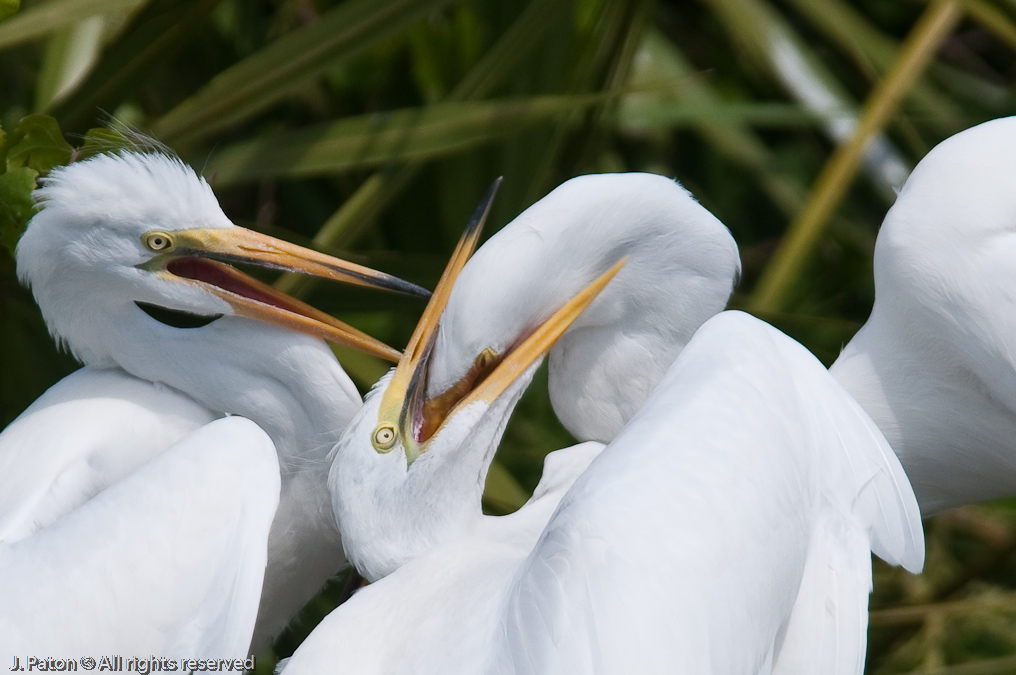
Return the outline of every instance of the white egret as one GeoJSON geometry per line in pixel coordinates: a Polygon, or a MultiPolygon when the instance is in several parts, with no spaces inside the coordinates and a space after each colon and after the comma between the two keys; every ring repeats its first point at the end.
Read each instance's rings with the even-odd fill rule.
{"type": "MultiPolygon", "coordinates": [[[[923,563],[923,538],[917,505],[901,467],[876,426],[813,356],[784,334],[740,312],[724,312],[702,324],[656,388],[609,445],[587,443],[549,455],[545,477],[530,503],[511,516],[487,517],[479,509],[484,478],[508,416],[543,353],[573,324],[572,349],[589,354],[611,331],[624,332],[627,308],[637,313],[642,291],[655,292],[633,255],[624,269],[610,268],[571,300],[534,280],[515,276],[513,255],[477,255],[450,290],[475,233],[458,249],[398,367],[371,392],[337,446],[329,480],[348,559],[373,583],[325,618],[284,667],[287,675],[324,671],[368,673],[485,672],[540,673],[587,672],[861,673],[864,662],[867,596],[870,589],[870,551],[916,572],[923,563]],[[478,328],[449,318],[483,298],[509,317],[478,328]],[[432,367],[444,358],[447,374],[432,394],[432,367]],[[612,283],[628,273],[629,283],[609,301],[612,283]],[[465,278],[485,287],[459,292],[465,278]],[[515,292],[532,288],[535,298],[515,292]]],[[[590,236],[572,240],[545,238],[556,265],[534,266],[538,275],[570,280],[566,267],[615,260],[638,244],[643,202],[652,210],[655,202],[629,181],[613,214],[635,227],[626,244],[590,236]],[[597,250],[569,257],[569,248],[597,250]]],[[[600,177],[552,193],[548,201],[505,229],[542,230],[533,213],[579,222],[595,221],[612,183],[637,179],[600,177]]],[[[697,264],[726,247],[689,236],[685,254],[697,264]]],[[[483,248],[513,247],[507,231],[483,248]]],[[[670,184],[691,210],[700,209],[685,192],[670,184]]]]}
{"type": "MultiPolygon", "coordinates": [[[[237,271],[223,262],[246,262],[423,294],[427,292],[388,276],[234,226],[222,212],[209,186],[180,161],[163,154],[126,152],[100,156],[53,171],[38,192],[42,206],[16,248],[19,276],[31,287],[52,334],[86,365],[53,387],[0,434],[0,543],[11,545],[55,527],[123,479],[139,480],[138,468],[194,430],[227,413],[250,418],[270,436],[278,455],[282,489],[267,545],[268,558],[253,647],[261,650],[342,564],[342,550],[328,500],[326,454],[360,403],[357,391],[321,338],[341,341],[390,359],[399,352],[237,271]]],[[[171,566],[155,567],[147,583],[176,587],[182,598],[188,582],[185,564],[174,578],[171,566]]],[[[131,565],[129,537],[106,552],[110,570],[131,565]]],[[[134,653],[156,654],[174,639],[172,622],[160,626],[164,642],[133,644],[134,653]]],[[[5,596],[1,612],[15,623],[26,609],[17,594],[5,596]]],[[[109,588],[82,582],[76,607],[87,607],[86,595],[114,592],[109,588]]],[[[167,551],[189,551],[186,529],[181,523],[178,541],[166,542],[167,551]]],[[[224,540],[241,535],[247,523],[208,519],[237,529],[219,533],[224,540]]],[[[148,484],[146,490],[173,493],[180,481],[148,484]]],[[[59,646],[71,638],[50,632],[47,644],[59,646]]],[[[112,617],[79,616],[78,622],[108,622],[112,617]]],[[[152,603],[150,622],[159,623],[159,604],[152,603]]],[[[194,464],[196,474],[222,466],[194,464]]],[[[135,507],[127,500],[119,507],[130,514],[135,507]]],[[[142,522],[157,515],[133,512],[142,522]]],[[[192,443],[205,443],[208,435],[191,438],[192,443]]],[[[240,434],[234,442],[245,442],[251,434],[240,434]]],[[[123,621],[142,620],[125,612],[123,621]]],[[[63,555],[74,556],[70,543],[63,555]]]]}
{"type": "Polygon", "coordinates": [[[433,401],[428,411],[461,395],[512,346],[517,337],[546,320],[555,309],[602,274],[624,255],[630,262],[552,349],[549,356],[551,402],[560,421],[579,440],[609,442],[642,404],[699,326],[724,309],[741,270],[737,247],[727,228],[676,182],[652,173],[586,175],[565,182],[489,239],[465,267],[442,318],[430,367],[427,394],[433,401]],[[484,354],[480,364],[461,363],[461,353],[484,354]]]}
{"type": "Polygon", "coordinates": [[[278,503],[280,476],[275,446],[265,432],[244,417],[228,417],[203,426],[77,508],[30,536],[0,547],[0,647],[4,658],[19,657],[24,668],[28,656],[82,657],[115,654],[126,656],[184,658],[235,658],[246,655],[256,620],[267,558],[267,542],[278,503]]]}
{"type": "Polygon", "coordinates": [[[878,424],[903,463],[925,515],[951,507],[1016,494],[1016,305],[1012,286],[1016,248],[1016,196],[1011,188],[1016,169],[1016,117],[990,121],[955,135],[935,147],[915,168],[885,219],[876,242],[874,260],[875,300],[869,320],[848,344],[830,370],[878,424]]]}

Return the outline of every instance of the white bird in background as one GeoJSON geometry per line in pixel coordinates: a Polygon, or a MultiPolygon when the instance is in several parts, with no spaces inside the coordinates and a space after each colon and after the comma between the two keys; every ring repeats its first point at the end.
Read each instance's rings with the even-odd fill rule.
{"type": "MultiPolygon", "coordinates": [[[[681,255],[694,266],[673,273],[691,278],[714,262],[727,264],[726,284],[690,288],[688,307],[706,307],[728,292],[736,264],[730,265],[729,234],[676,184],[647,176],[600,176],[580,178],[555,191],[488,242],[450,289],[477,235],[467,232],[397,368],[373,389],[336,447],[329,483],[348,558],[373,583],[325,618],[284,667],[287,675],[329,671],[367,673],[487,672],[536,673],[588,672],[861,673],[864,661],[871,552],[916,571],[923,565],[923,538],[917,505],[901,467],[875,425],[808,351],[773,328],[739,312],[723,312],[700,327],[656,388],[607,447],[591,442],[548,455],[546,473],[531,502],[505,518],[484,516],[479,506],[486,473],[509,415],[544,352],[564,333],[565,355],[598,368],[591,354],[610,359],[616,350],[650,351],[660,336],[615,338],[655,291],[659,268],[639,269],[640,230],[684,226],[683,218],[698,211],[681,255]],[[555,238],[551,230],[607,221],[607,213],[629,228],[628,236],[555,238]],[[516,274],[527,247],[535,275],[549,282],[516,274]],[[556,285],[588,284],[581,293],[556,285]],[[610,265],[631,251],[627,265],[610,265]]],[[[571,386],[600,405],[622,387],[606,371],[594,378],[565,377],[557,383],[559,397],[571,386]]]]}
{"type": "Polygon", "coordinates": [[[960,505],[1016,494],[1016,296],[1012,286],[1016,248],[1016,192],[1012,189],[1016,168],[1016,118],[1004,118],[982,124],[951,137],[933,149],[915,168],[882,225],[875,247],[874,268],[876,297],[870,318],[845,348],[830,370],[878,424],[902,462],[925,515],[960,505]]]}
{"type": "Polygon", "coordinates": [[[326,455],[360,404],[358,392],[322,338],[343,342],[394,361],[399,352],[222,263],[245,262],[425,295],[427,291],[385,275],[234,226],[223,214],[209,186],[180,161],[161,153],[109,153],[53,171],[37,194],[43,204],[16,248],[19,276],[32,289],[52,334],[86,365],[51,388],[0,435],[0,576],[5,586],[0,593],[0,651],[54,653],[53,648],[169,655],[165,648],[208,647],[216,631],[233,636],[231,657],[246,655],[254,617],[235,613],[241,603],[258,614],[252,649],[262,650],[343,563],[342,549],[328,500],[326,455]],[[50,581],[50,588],[16,583],[13,569],[50,581]],[[202,428],[225,413],[247,417],[263,429],[232,418],[202,428]],[[82,547],[102,549],[83,561],[82,547]],[[253,598],[227,597],[255,590],[253,598]],[[267,443],[277,457],[258,450],[267,443]],[[172,446],[173,457],[156,457],[172,446]]]}

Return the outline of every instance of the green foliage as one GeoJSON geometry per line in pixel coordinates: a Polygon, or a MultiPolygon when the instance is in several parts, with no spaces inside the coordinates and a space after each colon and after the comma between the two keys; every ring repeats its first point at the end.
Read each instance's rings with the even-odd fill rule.
{"type": "Polygon", "coordinates": [[[15,247],[28,221],[34,213],[34,204],[30,193],[35,189],[38,172],[28,167],[16,167],[0,175],[0,243],[13,255],[15,247]]]}
{"type": "MultiPolygon", "coordinates": [[[[4,171],[0,175],[0,244],[13,256],[17,242],[35,211],[35,203],[31,193],[37,186],[37,179],[46,174],[55,167],[70,162],[76,153],[63,136],[55,119],[45,114],[32,114],[21,119],[9,135],[0,128],[0,157],[4,171]]],[[[115,130],[97,129],[85,136],[84,156],[109,149],[109,143],[119,136],[115,130]]]]}
{"type": "MultiPolygon", "coordinates": [[[[492,232],[573,174],[601,171],[652,171],[676,177],[730,227],[740,246],[745,274],[732,304],[749,307],[802,342],[828,364],[863,322],[872,302],[871,256],[878,225],[894,195],[893,165],[901,176],[941,139],[983,120],[1016,113],[1016,6],[1009,0],[891,3],[880,0],[529,0],[522,2],[475,0],[28,0],[16,16],[18,2],[0,0],[0,370],[0,424],[5,424],[75,364],[51,342],[29,292],[17,284],[12,250],[34,208],[30,194],[37,177],[59,164],[142,142],[129,128],[152,134],[205,174],[234,222],[338,254],[432,287],[476,202],[494,176],[506,177],[488,226],[492,232]],[[864,142],[848,128],[860,128],[883,145],[881,156],[863,152],[864,142]],[[947,20],[928,28],[927,17],[947,20]]],[[[1003,502],[928,521],[929,569],[921,578],[877,566],[868,672],[926,671],[984,660],[982,672],[1010,672],[1016,648],[1016,620],[997,599],[1016,589],[1014,510],[1003,502]]],[[[500,513],[516,508],[537,482],[546,453],[571,441],[549,408],[544,370],[519,405],[487,481],[486,509],[500,513]]],[[[396,346],[404,346],[423,304],[416,301],[286,276],[276,285],[396,346]]],[[[341,594],[339,583],[320,596],[258,666],[269,670],[276,656],[288,655],[341,594]]],[[[339,348],[337,353],[359,386],[368,387],[387,366],[339,348]]]]}
{"type": "Polygon", "coordinates": [[[220,186],[260,179],[303,177],[332,174],[344,170],[374,167],[396,161],[434,159],[517,135],[527,129],[572,116],[577,111],[601,103],[603,99],[587,96],[545,97],[527,99],[436,103],[423,109],[407,109],[345,118],[332,124],[311,126],[282,135],[261,137],[226,147],[212,155],[206,170],[220,186]]]}
{"type": "Polygon", "coordinates": [[[72,155],[72,148],[64,139],[56,120],[48,115],[34,114],[23,118],[16,126],[11,134],[6,152],[6,166],[8,171],[18,167],[27,167],[41,174],[47,173],[54,167],[68,163],[72,155]]]}
{"type": "Polygon", "coordinates": [[[0,23],[2,23],[17,13],[20,7],[20,0],[0,0],[0,23]]]}
{"type": "Polygon", "coordinates": [[[449,0],[392,0],[380,3],[373,0],[351,0],[340,5],[305,27],[292,32],[215,77],[203,88],[156,122],[154,130],[159,137],[169,142],[185,143],[194,141],[245,119],[266,107],[324,70],[358,54],[361,50],[403,28],[424,14],[446,4],[449,0]]]}
{"type": "Polygon", "coordinates": [[[130,149],[133,145],[131,141],[121,130],[114,128],[91,128],[85,133],[82,146],[73,153],[74,160],[82,160],[97,154],[113,152],[123,149],[130,149]]]}

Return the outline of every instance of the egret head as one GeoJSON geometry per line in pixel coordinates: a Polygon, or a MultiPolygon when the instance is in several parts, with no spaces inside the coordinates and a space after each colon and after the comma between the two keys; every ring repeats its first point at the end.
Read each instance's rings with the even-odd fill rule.
{"type": "Polygon", "coordinates": [[[609,442],[649,395],[702,322],[723,310],[741,270],[737,247],[728,229],[673,179],[646,173],[581,175],[563,183],[490,238],[469,261],[455,285],[439,328],[426,386],[431,408],[454,403],[515,345],[576,294],[625,256],[630,261],[550,351],[550,395],[557,416],[578,440],[609,442]]]}
{"type": "Polygon", "coordinates": [[[437,329],[456,278],[475,247],[496,188],[495,184],[474,216],[439,283],[397,367],[374,388],[338,443],[330,477],[334,508],[344,535],[348,540],[347,555],[369,579],[383,576],[423,550],[462,531],[478,514],[486,472],[510,413],[543,355],[621,269],[625,261],[620,260],[504,353],[492,360],[481,350],[473,359],[476,372],[468,388],[463,388],[452,402],[446,392],[438,403],[427,397],[428,368],[434,353],[437,329]]]}
{"type": "Polygon", "coordinates": [[[23,283],[31,287],[52,333],[86,363],[113,365],[116,361],[110,339],[110,327],[143,340],[153,322],[182,328],[203,326],[227,315],[250,317],[353,346],[394,361],[399,354],[377,341],[239,272],[227,263],[242,262],[423,295],[427,292],[401,280],[232,225],[223,213],[207,183],[178,159],[161,153],[124,153],[105,154],[52,171],[36,194],[42,209],[31,221],[17,248],[18,273],[23,283]]]}

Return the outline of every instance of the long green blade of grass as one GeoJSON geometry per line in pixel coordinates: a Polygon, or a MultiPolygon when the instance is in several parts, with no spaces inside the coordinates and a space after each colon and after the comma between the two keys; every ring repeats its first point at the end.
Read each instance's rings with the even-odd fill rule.
{"type": "Polygon", "coordinates": [[[153,131],[161,139],[172,144],[185,145],[199,141],[265,109],[342,59],[353,56],[402,29],[425,14],[446,4],[450,0],[392,0],[388,2],[373,0],[351,0],[324,14],[310,25],[287,34],[264,49],[245,59],[213,78],[207,85],[153,124],[153,131]]]}
{"type": "MultiPolygon", "coordinates": [[[[857,8],[842,0],[790,0],[791,4],[838,47],[845,52],[873,84],[888,70],[898,57],[900,45],[880,31],[857,8]]],[[[965,121],[962,109],[955,102],[932,86],[923,76],[914,83],[907,94],[910,104],[920,115],[922,120],[933,124],[940,133],[952,133],[964,126],[965,121]]],[[[909,129],[907,133],[914,137],[915,133],[909,129]]],[[[921,155],[928,149],[923,147],[921,155]]]]}
{"type": "MultiPolygon", "coordinates": [[[[846,142],[855,127],[858,113],[856,103],[846,87],[831,71],[812,47],[767,0],[705,0],[715,11],[746,61],[750,59],[750,70],[763,73],[767,79],[777,82],[794,98],[818,114],[833,117],[824,128],[827,136],[838,145],[846,142]]],[[[908,172],[907,166],[893,145],[885,137],[879,136],[874,140],[874,146],[866,150],[865,169],[888,204],[895,198],[893,190],[901,185],[908,172]]]]}
{"type": "Polygon", "coordinates": [[[388,162],[435,158],[509,136],[534,125],[543,124],[600,102],[601,96],[550,96],[521,99],[444,103],[426,107],[355,117],[274,137],[256,139],[229,146],[211,157],[205,171],[220,186],[261,179],[305,177],[380,165],[388,162]]]}
{"type": "Polygon", "coordinates": [[[993,33],[996,37],[1011,49],[1016,50],[1016,25],[1007,15],[996,7],[982,0],[964,0],[964,8],[971,18],[993,33]]]}
{"type": "Polygon", "coordinates": [[[48,38],[42,61],[42,66],[36,85],[36,97],[35,110],[39,112],[47,110],[55,100],[63,96],[82,80],[97,60],[100,51],[104,28],[102,16],[93,16],[71,25],[65,26],[53,32],[48,38]]]}
{"type": "Polygon", "coordinates": [[[869,625],[902,625],[919,623],[933,613],[950,614],[965,614],[978,613],[993,609],[1004,609],[1012,607],[1016,601],[1016,592],[1007,592],[945,602],[908,606],[872,611],[869,615],[869,625]]]}
{"type": "Polygon", "coordinates": [[[860,165],[869,141],[889,120],[901,99],[961,17],[960,5],[953,0],[940,0],[929,6],[907,38],[899,58],[887,75],[874,90],[867,101],[853,136],[846,144],[838,147],[817,179],[808,204],[798,218],[792,223],[762,276],[749,302],[750,310],[762,312],[775,312],[783,308],[789,288],[798,276],[821,237],[824,225],[842,198],[860,165]]]}
{"type": "Polygon", "coordinates": [[[0,27],[0,49],[41,38],[62,27],[70,25],[93,16],[131,10],[146,0],[49,0],[48,2],[35,4],[30,8],[4,22],[0,27]]]}
{"type": "MultiPolygon", "coordinates": [[[[690,123],[701,137],[719,154],[747,170],[776,207],[789,219],[803,208],[807,199],[807,188],[795,175],[781,170],[774,154],[762,139],[747,125],[750,120],[740,116],[739,110],[751,110],[745,104],[729,101],[713,88],[708,78],[694,69],[678,48],[657,30],[646,34],[638,60],[639,67],[631,84],[634,93],[625,97],[625,106],[636,106],[639,99],[650,98],[661,108],[669,109],[677,119],[648,120],[622,108],[621,122],[633,123],[636,130],[641,123],[658,124],[690,123]],[[690,119],[681,119],[682,112],[688,109],[695,111],[713,111],[713,114],[700,117],[696,114],[690,119]]],[[[835,224],[839,230],[848,233],[853,241],[858,242],[866,255],[870,255],[873,238],[858,222],[839,217],[835,224]]],[[[799,122],[813,125],[821,120],[798,106],[777,109],[787,111],[786,123],[798,118],[799,122]]],[[[750,105],[775,105],[754,103],[750,105]]]]}
{"type": "Polygon", "coordinates": [[[105,48],[97,64],[67,98],[53,107],[52,114],[59,119],[64,130],[81,133],[106,121],[104,111],[111,112],[141,84],[149,78],[157,66],[186,46],[193,38],[220,0],[151,0],[133,16],[120,36],[105,48]]]}
{"type": "MultiPolygon", "coordinates": [[[[519,61],[536,47],[550,28],[562,20],[569,3],[558,0],[533,0],[507,30],[448,94],[447,102],[475,100],[486,96],[500,84],[517,68],[519,61]]],[[[399,166],[389,165],[369,176],[348,200],[343,203],[324,224],[314,238],[313,243],[322,248],[351,245],[411,181],[424,165],[422,159],[399,166]]],[[[301,298],[316,284],[314,279],[287,272],[275,282],[276,288],[301,298]]]]}

